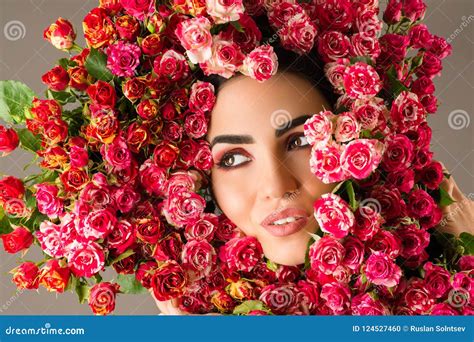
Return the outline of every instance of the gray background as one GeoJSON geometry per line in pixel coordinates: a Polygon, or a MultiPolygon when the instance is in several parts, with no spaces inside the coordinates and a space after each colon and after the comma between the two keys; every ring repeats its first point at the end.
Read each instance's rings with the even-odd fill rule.
{"type": "MultiPolygon", "coordinates": [[[[436,93],[441,104],[437,113],[430,116],[429,122],[433,130],[432,147],[436,159],[442,161],[451,172],[463,192],[467,194],[474,192],[473,183],[474,172],[473,131],[470,121],[473,112],[474,64],[473,52],[474,36],[474,2],[470,0],[427,0],[428,10],[425,18],[431,32],[448,38],[453,47],[453,54],[444,61],[444,70],[441,78],[436,78],[436,93]]],[[[45,89],[40,77],[53,66],[56,60],[68,55],[56,49],[41,38],[44,28],[61,16],[72,22],[78,34],[77,44],[86,46],[82,35],[82,20],[86,13],[98,4],[98,0],[0,0],[0,79],[4,80],[8,79],[21,81],[29,85],[39,96],[45,89]]],[[[7,272],[17,265],[20,256],[6,254],[0,247],[0,314],[89,314],[90,310],[87,305],[79,305],[75,293],[60,294],[48,293],[43,287],[37,291],[17,291],[7,272]]],[[[118,295],[115,314],[155,314],[159,311],[149,295],[118,295]]],[[[23,168],[31,159],[31,154],[18,150],[4,158],[0,159],[0,174],[13,175],[21,178],[38,170],[33,167],[24,172],[23,168]]],[[[28,251],[25,259],[38,261],[41,255],[38,249],[28,251]]]]}

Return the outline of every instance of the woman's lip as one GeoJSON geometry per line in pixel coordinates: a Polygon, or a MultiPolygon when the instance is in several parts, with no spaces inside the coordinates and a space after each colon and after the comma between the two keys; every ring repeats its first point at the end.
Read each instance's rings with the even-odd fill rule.
{"type": "Polygon", "coordinates": [[[305,210],[294,208],[286,208],[288,209],[281,210],[274,212],[266,217],[261,223],[262,227],[264,228],[271,234],[278,237],[290,235],[295,233],[303,228],[307,224],[308,220],[308,215],[305,210]],[[274,222],[289,217],[293,217],[297,219],[294,221],[279,225],[273,224],[274,222]]]}

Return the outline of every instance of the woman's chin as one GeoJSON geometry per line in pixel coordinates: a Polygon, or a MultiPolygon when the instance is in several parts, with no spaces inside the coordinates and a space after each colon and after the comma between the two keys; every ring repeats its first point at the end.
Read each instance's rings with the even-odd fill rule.
{"type": "Polygon", "coordinates": [[[261,241],[263,252],[266,258],[280,265],[293,266],[299,265],[305,263],[305,257],[308,241],[310,237],[309,235],[305,236],[301,236],[300,238],[292,240],[287,239],[282,241],[261,241]]]}

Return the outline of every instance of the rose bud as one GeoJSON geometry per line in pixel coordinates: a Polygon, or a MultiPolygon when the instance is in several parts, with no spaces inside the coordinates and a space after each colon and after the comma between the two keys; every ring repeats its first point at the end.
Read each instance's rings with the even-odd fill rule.
{"type": "Polygon", "coordinates": [[[96,284],[91,288],[89,296],[88,303],[93,313],[97,315],[106,315],[112,312],[115,308],[115,298],[117,293],[120,292],[120,285],[108,282],[101,282],[103,283],[96,284]]]}
{"type": "Polygon", "coordinates": [[[69,76],[66,70],[61,66],[57,65],[49,71],[42,76],[42,82],[47,85],[49,89],[57,92],[65,90],[67,88],[69,81],[69,76]]]}
{"type": "Polygon", "coordinates": [[[164,45],[164,41],[159,34],[153,34],[149,35],[141,41],[141,46],[142,52],[146,55],[150,56],[154,56],[158,54],[158,53],[162,51],[164,45]]]}
{"type": "Polygon", "coordinates": [[[13,254],[25,249],[29,248],[33,242],[33,236],[29,230],[24,227],[19,226],[10,233],[4,234],[0,236],[3,242],[5,251],[9,253],[13,254]]]}
{"type": "Polygon", "coordinates": [[[93,79],[93,77],[89,75],[85,67],[81,66],[75,66],[77,67],[68,68],[67,72],[69,76],[69,86],[70,86],[75,89],[82,91],[84,91],[88,88],[90,84],[93,79]]]}
{"type": "Polygon", "coordinates": [[[52,45],[58,49],[63,50],[68,50],[73,47],[76,34],[71,23],[67,20],[60,17],[57,21],[45,29],[43,33],[44,39],[48,40],[52,45]]]}
{"type": "Polygon", "coordinates": [[[56,291],[61,294],[66,288],[69,281],[70,276],[70,272],[69,268],[65,267],[61,267],[58,259],[49,259],[43,267],[40,272],[39,280],[40,284],[44,286],[48,291],[56,291]]]}
{"type": "Polygon", "coordinates": [[[14,269],[9,272],[13,274],[12,280],[16,285],[18,289],[37,289],[39,285],[39,270],[36,264],[32,262],[25,262],[20,265],[14,269]]]}
{"type": "Polygon", "coordinates": [[[0,126],[0,152],[3,152],[2,156],[6,156],[7,155],[18,147],[19,143],[19,138],[17,132],[12,128],[7,128],[1,125],[0,126]]]}

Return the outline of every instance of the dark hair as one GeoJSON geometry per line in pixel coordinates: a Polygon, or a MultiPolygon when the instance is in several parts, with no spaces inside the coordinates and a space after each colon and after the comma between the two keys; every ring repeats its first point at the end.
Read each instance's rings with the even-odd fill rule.
{"type": "MultiPolygon", "coordinates": [[[[281,72],[289,72],[297,74],[305,78],[315,87],[319,90],[332,107],[336,102],[337,96],[334,92],[332,87],[325,75],[324,70],[324,65],[317,54],[317,50],[315,47],[308,53],[301,55],[277,45],[274,49],[278,59],[278,70],[281,72]]],[[[219,89],[228,79],[216,74],[210,74],[212,75],[202,77],[201,79],[214,85],[216,94],[218,93],[219,89]]]]}

